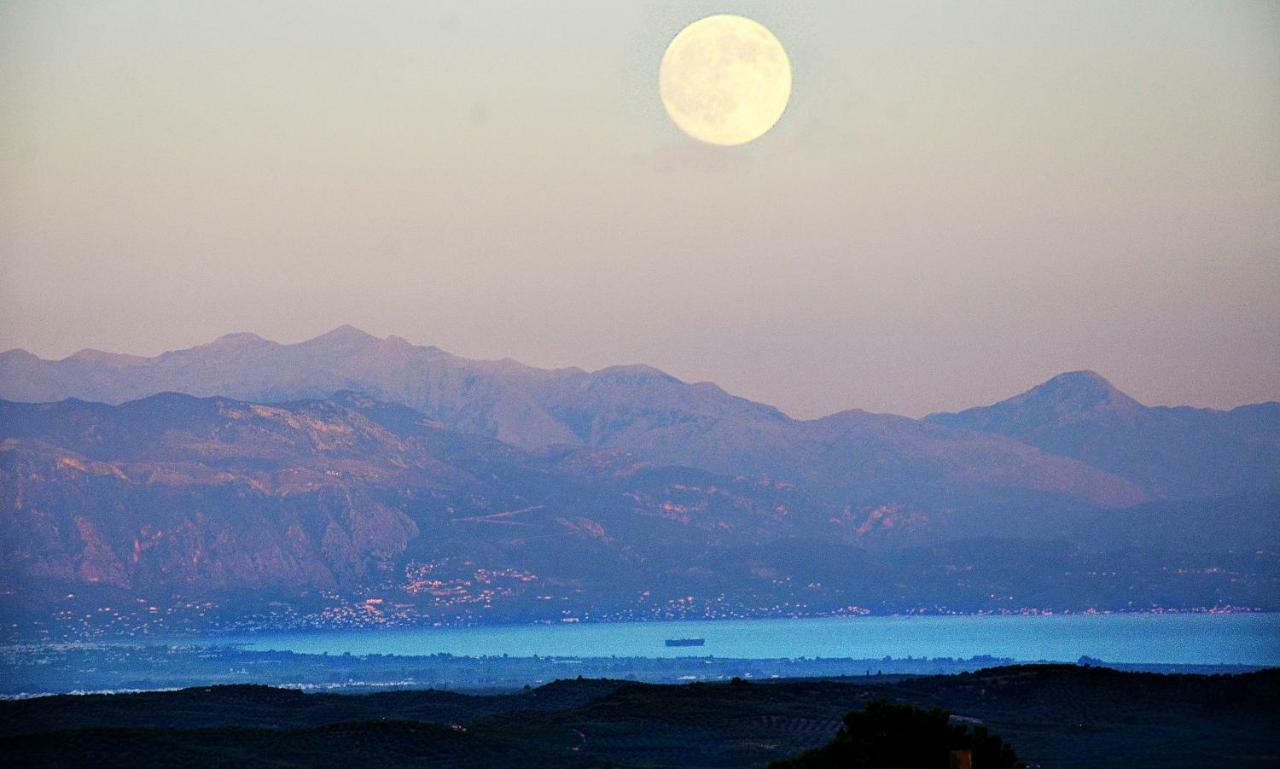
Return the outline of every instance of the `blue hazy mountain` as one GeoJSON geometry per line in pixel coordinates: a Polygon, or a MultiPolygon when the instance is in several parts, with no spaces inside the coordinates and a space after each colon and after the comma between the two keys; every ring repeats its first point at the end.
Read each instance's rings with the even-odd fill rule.
{"type": "Polygon", "coordinates": [[[495,438],[526,449],[561,444],[630,450],[657,464],[697,467],[719,473],[765,475],[848,490],[909,483],[927,492],[929,486],[1004,488],[1016,497],[1026,489],[1111,508],[1143,502],[1147,495],[1131,481],[998,435],[978,435],[901,417],[850,411],[815,420],[792,420],[773,407],[736,397],[709,383],[688,384],[648,366],[620,366],[589,373],[578,369],[543,370],[508,361],[472,361],[392,337],[381,340],[347,326],[301,344],[282,345],[247,334],[229,335],[207,345],[145,358],[86,351],[60,361],[43,361],[20,350],[0,354],[0,398],[43,403],[70,397],[116,404],[168,391],[262,402],[324,397],[349,389],[412,408],[445,429],[495,438]]]}
{"type": "MultiPolygon", "coordinates": [[[[849,411],[810,421],[639,365],[588,371],[535,369],[510,361],[474,361],[345,327],[308,342],[286,346],[244,334],[149,359],[85,351],[61,361],[44,361],[19,350],[0,355],[0,463],[0,607],[13,617],[76,616],[65,595],[92,606],[209,601],[222,622],[268,600],[342,621],[373,621],[394,604],[407,618],[552,619],[589,612],[617,617],[712,616],[861,610],[1262,606],[1279,594],[1273,529],[1279,507],[1276,403],[1227,411],[1145,407],[1090,373],[1066,374],[1002,404],[921,419],[849,411]]],[[[193,626],[215,619],[197,612],[193,626]]]]}
{"type": "Polygon", "coordinates": [[[1280,489],[1280,403],[1273,402],[1239,407],[1228,411],[1182,407],[1148,407],[1125,395],[1096,373],[1083,371],[1062,374],[1024,393],[993,405],[927,417],[932,424],[1008,437],[1055,455],[1069,457],[1128,479],[1154,498],[1202,498],[1280,489]]]}

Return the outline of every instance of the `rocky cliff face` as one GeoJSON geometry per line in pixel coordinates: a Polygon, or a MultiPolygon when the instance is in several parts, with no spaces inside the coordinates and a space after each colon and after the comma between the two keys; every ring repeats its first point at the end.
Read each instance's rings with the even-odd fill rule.
{"type": "MultiPolygon", "coordinates": [[[[665,541],[705,545],[730,538],[754,541],[794,524],[772,487],[720,480],[692,470],[652,471],[632,457],[617,452],[561,449],[530,453],[493,440],[443,431],[417,412],[350,393],[333,400],[270,405],[166,394],[119,406],[70,401],[54,404],[0,404],[3,441],[0,445],[0,541],[6,571],[25,580],[47,579],[130,588],[165,586],[192,589],[348,590],[399,577],[412,554],[465,558],[509,548],[546,560],[568,538],[603,547],[597,559],[624,561],[647,548],[660,551],[665,541]],[[527,536],[553,540],[531,546],[527,536]]],[[[510,566],[502,555],[493,564],[510,566]]]]}

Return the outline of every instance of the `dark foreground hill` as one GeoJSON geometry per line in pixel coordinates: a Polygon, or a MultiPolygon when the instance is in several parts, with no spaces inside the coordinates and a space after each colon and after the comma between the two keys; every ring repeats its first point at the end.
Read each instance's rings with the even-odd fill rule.
{"type": "Polygon", "coordinates": [[[952,676],[789,680],[761,683],[651,685],[599,680],[564,681],[516,693],[467,695],[429,690],[362,695],[314,695],[256,686],[197,688],[168,693],[50,698],[0,703],[0,748],[11,766],[233,766],[630,767],[763,767],[767,762],[826,742],[836,731],[842,714],[877,698],[942,708],[967,721],[980,721],[1013,744],[1024,761],[1044,767],[1280,767],[1280,670],[1227,676],[1158,675],[1069,666],[1016,666],[952,676]]]}

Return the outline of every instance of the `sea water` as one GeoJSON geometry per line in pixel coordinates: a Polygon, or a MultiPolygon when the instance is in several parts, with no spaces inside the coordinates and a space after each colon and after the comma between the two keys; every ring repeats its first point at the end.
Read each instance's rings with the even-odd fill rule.
{"type": "Polygon", "coordinates": [[[470,656],[625,656],[648,657],[709,656],[747,659],[836,657],[856,659],[922,657],[968,658],[983,655],[1017,660],[1075,662],[1083,655],[1114,663],[1280,665],[1280,613],[1195,614],[1129,614],[1010,616],[825,617],[821,618],[487,626],[454,628],[265,632],[207,639],[211,643],[240,643],[249,649],[304,653],[426,655],[441,653],[470,656]],[[670,638],[704,638],[704,646],[668,647],[663,642],[670,638]]]}

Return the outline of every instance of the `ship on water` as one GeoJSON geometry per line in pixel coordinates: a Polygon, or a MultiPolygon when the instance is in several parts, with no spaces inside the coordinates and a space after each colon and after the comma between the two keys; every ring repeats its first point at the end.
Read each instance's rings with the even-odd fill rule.
{"type": "Polygon", "coordinates": [[[677,647],[700,646],[705,645],[705,638],[677,638],[675,639],[666,639],[664,644],[668,647],[677,647]]]}

